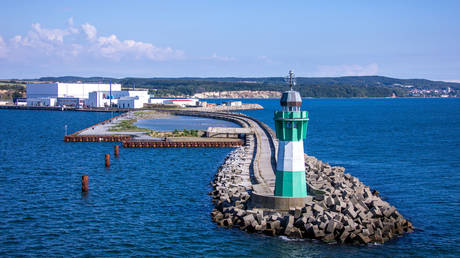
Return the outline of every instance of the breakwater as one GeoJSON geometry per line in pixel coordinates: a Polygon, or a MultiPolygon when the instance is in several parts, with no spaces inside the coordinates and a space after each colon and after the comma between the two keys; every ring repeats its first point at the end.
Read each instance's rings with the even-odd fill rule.
{"type": "MultiPolygon", "coordinates": [[[[212,184],[213,190],[211,194],[215,208],[211,213],[212,219],[221,226],[230,227],[237,227],[242,230],[270,235],[283,235],[293,238],[303,238],[316,239],[326,242],[331,242],[355,244],[383,243],[414,230],[412,224],[399,213],[396,208],[380,198],[378,192],[365,185],[357,178],[345,172],[345,168],[330,165],[305,154],[306,175],[309,195],[305,204],[286,210],[276,210],[256,207],[254,198],[260,195],[253,193],[264,191],[273,193],[273,180],[267,172],[267,167],[262,168],[257,165],[269,163],[268,157],[260,158],[262,151],[259,146],[265,137],[272,147],[277,145],[273,131],[265,125],[252,118],[240,116],[248,123],[255,122],[262,130],[254,134],[255,138],[248,139],[244,147],[239,147],[228,155],[225,161],[219,169],[212,184]]],[[[275,157],[273,152],[270,158],[275,157]]]]}
{"type": "Polygon", "coordinates": [[[212,195],[215,208],[211,213],[212,219],[221,226],[230,227],[236,227],[249,232],[261,233],[274,236],[283,235],[293,238],[305,238],[316,239],[328,242],[349,243],[354,244],[383,243],[413,230],[412,224],[399,213],[396,208],[381,199],[376,191],[372,191],[355,177],[345,173],[343,167],[331,166],[310,156],[306,156],[306,172],[308,187],[315,192],[304,206],[284,211],[251,208],[251,198],[252,184],[250,178],[250,168],[247,161],[251,159],[253,141],[249,141],[248,145],[239,148],[229,154],[224,163],[219,169],[212,184],[213,188],[212,195]]]}

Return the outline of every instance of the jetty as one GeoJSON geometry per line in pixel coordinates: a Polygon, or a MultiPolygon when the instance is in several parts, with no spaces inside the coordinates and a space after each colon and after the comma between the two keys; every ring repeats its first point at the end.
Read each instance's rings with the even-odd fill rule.
{"type": "MultiPolygon", "coordinates": [[[[275,188],[278,142],[275,132],[267,125],[256,119],[241,113],[201,110],[174,110],[173,115],[203,117],[230,121],[240,125],[245,133],[243,139],[236,139],[192,141],[164,141],[150,138],[139,132],[111,132],[106,129],[123,119],[129,119],[132,114],[128,112],[101,122],[64,138],[65,142],[85,141],[121,141],[124,148],[137,147],[232,147],[236,148],[226,157],[224,162],[219,168],[211,184],[213,189],[210,193],[215,207],[211,213],[212,220],[224,227],[235,227],[248,232],[270,235],[284,235],[290,238],[298,238],[317,239],[328,243],[355,244],[383,243],[413,230],[412,224],[401,215],[394,206],[381,199],[377,190],[365,185],[357,178],[345,172],[345,168],[330,165],[304,153],[305,174],[308,196],[301,199],[283,197],[273,198],[275,188]]],[[[219,133],[235,134],[235,128],[226,132],[219,133]]]]}

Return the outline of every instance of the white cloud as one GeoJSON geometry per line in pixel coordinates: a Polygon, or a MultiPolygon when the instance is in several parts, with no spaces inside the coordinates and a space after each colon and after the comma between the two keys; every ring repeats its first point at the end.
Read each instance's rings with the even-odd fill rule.
{"type": "Polygon", "coordinates": [[[93,25],[86,23],[82,25],[81,24],[82,29],[86,35],[88,40],[94,40],[96,37],[97,33],[97,29],[93,25]]]}
{"type": "Polygon", "coordinates": [[[355,76],[376,75],[379,70],[378,64],[374,63],[370,63],[372,64],[362,66],[362,65],[353,64],[351,65],[322,65],[317,67],[317,71],[314,76],[328,77],[343,76],[355,76]]]}
{"type": "Polygon", "coordinates": [[[107,36],[98,36],[96,27],[88,23],[83,24],[75,28],[73,18],[69,18],[67,22],[68,26],[64,29],[56,29],[44,28],[41,24],[37,23],[32,24],[32,29],[25,35],[17,35],[10,39],[9,44],[6,44],[1,38],[0,45],[0,57],[4,55],[8,50],[12,50],[10,57],[17,60],[25,60],[32,56],[37,57],[48,57],[52,56],[62,58],[66,60],[77,57],[84,58],[105,58],[113,60],[130,59],[144,59],[148,60],[159,61],[184,58],[184,54],[182,51],[173,49],[169,47],[160,48],[150,43],[132,40],[121,40],[114,34],[107,36]]]}
{"type": "Polygon", "coordinates": [[[52,42],[56,42],[63,43],[64,39],[65,36],[69,34],[70,33],[66,30],[56,29],[48,29],[42,28],[40,24],[36,23],[31,25],[34,30],[32,33],[33,35],[38,37],[39,39],[52,42]]]}
{"type": "Polygon", "coordinates": [[[97,46],[96,50],[101,55],[108,58],[118,60],[124,56],[133,56],[137,59],[146,58],[152,60],[158,60],[158,61],[170,59],[174,59],[183,57],[183,52],[174,50],[168,47],[166,48],[159,48],[150,43],[140,42],[141,41],[128,40],[120,41],[117,36],[113,34],[107,37],[99,37],[97,40],[97,46]]]}

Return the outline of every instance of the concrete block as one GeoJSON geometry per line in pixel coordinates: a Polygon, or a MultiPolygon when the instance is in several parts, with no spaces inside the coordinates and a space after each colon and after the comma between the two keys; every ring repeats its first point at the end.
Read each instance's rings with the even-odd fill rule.
{"type": "Polygon", "coordinates": [[[370,210],[371,213],[373,218],[377,218],[382,217],[383,214],[381,213],[383,212],[379,211],[381,210],[375,207],[372,207],[370,210]]]}
{"type": "Polygon", "coordinates": [[[327,224],[326,222],[322,222],[317,226],[322,230],[326,230],[327,224]]]}
{"type": "Polygon", "coordinates": [[[228,218],[223,220],[223,225],[227,227],[231,227],[233,226],[233,222],[232,219],[228,218]]]}
{"type": "Polygon", "coordinates": [[[253,215],[254,214],[249,214],[245,216],[244,215],[243,220],[245,225],[247,226],[251,225],[254,220],[255,222],[255,219],[253,215]]]}
{"type": "Polygon", "coordinates": [[[274,221],[273,220],[272,225],[271,223],[273,229],[278,230],[281,228],[281,222],[278,220],[274,221]]]}
{"type": "Polygon", "coordinates": [[[294,218],[299,218],[302,214],[302,208],[298,207],[296,209],[295,207],[294,218]]]}
{"type": "Polygon", "coordinates": [[[321,238],[321,240],[327,243],[335,242],[335,238],[333,233],[327,233],[329,234],[325,234],[325,236],[321,238]]]}
{"type": "Polygon", "coordinates": [[[339,242],[341,243],[345,243],[350,235],[350,233],[346,231],[342,232],[342,233],[339,238],[339,242]]]}
{"type": "Polygon", "coordinates": [[[365,220],[367,217],[364,211],[361,210],[358,214],[358,216],[362,219],[360,220],[365,220]]]}
{"type": "Polygon", "coordinates": [[[330,196],[328,196],[327,198],[326,196],[325,202],[326,200],[326,205],[329,207],[331,207],[335,205],[334,199],[330,196]]]}
{"type": "Polygon", "coordinates": [[[352,207],[349,207],[346,211],[346,212],[350,217],[354,219],[355,217],[356,219],[357,214],[352,207]]]}
{"type": "Polygon", "coordinates": [[[290,238],[302,238],[302,234],[300,230],[300,229],[293,227],[289,227],[291,228],[286,228],[285,233],[285,235],[289,237],[290,238]]]}
{"type": "Polygon", "coordinates": [[[317,214],[321,214],[325,211],[324,210],[320,205],[316,204],[314,204],[313,209],[314,213],[317,214]]]}
{"type": "Polygon", "coordinates": [[[307,222],[307,217],[304,216],[299,218],[294,222],[294,226],[301,229],[305,230],[305,225],[307,222]]]}
{"type": "Polygon", "coordinates": [[[308,223],[312,223],[316,221],[316,218],[312,216],[308,216],[307,221],[308,223]]]}
{"type": "Polygon", "coordinates": [[[333,233],[336,228],[337,224],[335,221],[331,221],[327,224],[326,228],[326,232],[329,233],[333,233]]]}
{"type": "Polygon", "coordinates": [[[360,233],[359,235],[358,233],[358,238],[361,243],[366,244],[367,244],[371,242],[371,239],[367,236],[362,233],[360,233]]]}
{"type": "Polygon", "coordinates": [[[320,230],[318,226],[316,225],[314,225],[311,227],[313,235],[315,238],[319,238],[325,236],[325,234],[323,230],[320,230]]]}
{"type": "Polygon", "coordinates": [[[374,238],[377,243],[381,243],[385,242],[383,240],[382,233],[381,229],[378,229],[375,231],[374,238]]]}

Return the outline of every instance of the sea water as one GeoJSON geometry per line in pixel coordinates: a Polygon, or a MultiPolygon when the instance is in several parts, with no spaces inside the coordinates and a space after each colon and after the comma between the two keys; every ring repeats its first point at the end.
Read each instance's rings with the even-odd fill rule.
{"type": "MultiPolygon", "coordinates": [[[[110,117],[111,113],[0,110],[0,246],[0,256],[23,255],[42,256],[118,256],[141,255],[172,256],[371,256],[459,256],[460,184],[460,99],[304,99],[302,108],[309,111],[308,133],[304,148],[307,153],[333,165],[340,165],[379,193],[415,225],[416,231],[382,245],[354,246],[327,244],[311,240],[294,241],[281,237],[272,237],[219,227],[211,221],[210,213],[214,207],[207,193],[211,190],[209,183],[231,148],[183,148],[165,149],[143,148],[120,148],[120,158],[112,157],[110,169],[104,168],[104,153],[113,153],[114,143],[64,143],[65,125],[71,133],[110,117]],[[89,194],[81,194],[80,181],[83,174],[89,174],[89,194]]],[[[244,111],[273,127],[273,111],[279,109],[279,100],[243,100],[263,105],[266,110],[244,111]]]]}

